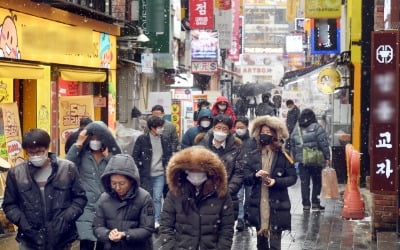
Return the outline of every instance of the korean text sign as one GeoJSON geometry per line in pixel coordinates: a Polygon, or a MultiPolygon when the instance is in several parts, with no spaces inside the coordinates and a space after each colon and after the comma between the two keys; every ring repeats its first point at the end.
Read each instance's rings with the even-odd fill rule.
{"type": "Polygon", "coordinates": [[[193,29],[214,29],[214,19],[213,4],[213,0],[190,0],[189,5],[189,13],[190,11],[189,18],[190,28],[193,29]]]}
{"type": "Polygon", "coordinates": [[[371,62],[371,99],[370,122],[370,143],[369,148],[371,159],[370,163],[371,185],[371,192],[378,193],[396,193],[398,189],[398,153],[399,105],[399,88],[398,84],[399,80],[398,73],[399,75],[399,47],[398,43],[399,39],[399,35],[398,31],[380,31],[372,33],[371,62]]]}

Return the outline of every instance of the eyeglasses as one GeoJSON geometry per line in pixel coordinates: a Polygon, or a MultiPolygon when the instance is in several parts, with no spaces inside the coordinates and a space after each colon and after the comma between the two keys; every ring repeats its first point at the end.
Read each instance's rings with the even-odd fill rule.
{"type": "Polygon", "coordinates": [[[34,150],[30,151],[32,150],[27,151],[27,155],[30,156],[41,156],[45,154],[46,150],[41,149],[39,150],[34,150]]]}

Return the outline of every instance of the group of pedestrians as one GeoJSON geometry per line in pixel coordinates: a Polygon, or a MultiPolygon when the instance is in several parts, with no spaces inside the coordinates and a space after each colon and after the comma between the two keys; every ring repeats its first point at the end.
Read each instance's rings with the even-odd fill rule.
{"type": "MultiPolygon", "coordinates": [[[[147,120],[147,130],[137,138],[131,154],[122,154],[113,135],[104,123],[97,121],[92,122],[81,128],[75,142],[70,147],[65,160],[49,152],[50,140],[48,133],[40,129],[32,129],[24,135],[22,145],[28,157],[27,161],[11,169],[8,174],[3,207],[8,219],[18,226],[17,240],[21,249],[70,249],[72,241],[79,239],[81,249],[152,249],[152,233],[158,232],[163,249],[231,249],[235,222],[237,231],[242,231],[247,225],[257,228],[257,249],[280,249],[281,233],[291,228],[290,201],[287,188],[296,183],[297,176],[293,160],[285,149],[285,142],[289,142],[296,162],[301,162],[300,146],[295,131],[302,131],[305,145],[318,138],[314,146],[325,147],[325,138],[317,125],[315,117],[306,110],[299,115],[298,130],[293,129],[291,137],[287,125],[275,116],[261,116],[252,121],[249,132],[250,121],[244,116],[236,117],[231,104],[225,97],[219,97],[211,108],[207,105],[197,113],[197,126],[191,128],[184,134],[180,146],[176,132],[164,118],[164,108],[158,104],[152,108],[152,114],[147,120]]],[[[304,209],[308,207],[323,209],[315,195],[318,191],[317,168],[300,165],[300,174],[304,209]],[[316,183],[309,202],[309,181],[302,184],[307,178],[316,183]]],[[[324,149],[325,158],[329,159],[329,150],[324,149]]]]}

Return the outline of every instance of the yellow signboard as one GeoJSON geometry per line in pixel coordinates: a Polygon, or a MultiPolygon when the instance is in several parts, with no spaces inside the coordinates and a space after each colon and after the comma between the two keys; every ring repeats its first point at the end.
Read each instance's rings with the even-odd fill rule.
{"type": "Polygon", "coordinates": [[[6,143],[8,158],[9,163],[13,166],[24,160],[24,157],[22,147],[22,139],[19,115],[17,103],[4,103],[6,104],[1,104],[2,116],[4,127],[4,134],[6,139],[6,143]]]}
{"type": "Polygon", "coordinates": [[[79,123],[81,118],[88,117],[93,119],[94,113],[93,96],[86,95],[84,96],[61,96],[59,99],[59,115],[60,141],[60,156],[63,157],[65,150],[65,143],[70,134],[76,131],[79,127],[79,123]]]}
{"type": "Polygon", "coordinates": [[[116,37],[108,34],[96,32],[87,28],[69,25],[21,13],[15,11],[11,12],[7,9],[0,8],[0,58],[19,59],[80,66],[101,68],[116,69],[116,37]]]}
{"type": "Polygon", "coordinates": [[[322,70],[321,71],[317,78],[317,86],[319,90],[323,93],[327,94],[331,94],[334,93],[335,89],[340,86],[341,80],[339,72],[336,69],[332,68],[327,68],[322,70]]]}
{"type": "Polygon", "coordinates": [[[305,17],[308,18],[340,18],[341,16],[341,6],[342,0],[305,0],[305,17]]]}

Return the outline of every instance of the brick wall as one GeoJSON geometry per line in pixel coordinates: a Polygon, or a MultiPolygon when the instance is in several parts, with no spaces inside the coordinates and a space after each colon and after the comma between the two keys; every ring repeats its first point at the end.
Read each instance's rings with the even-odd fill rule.
{"type": "Polygon", "coordinates": [[[383,231],[391,230],[396,230],[396,222],[397,214],[396,216],[397,204],[397,195],[375,194],[374,193],[373,198],[372,218],[373,224],[373,229],[383,231]]]}

